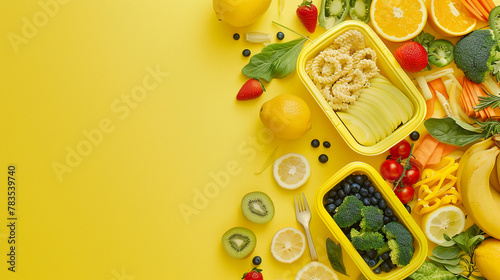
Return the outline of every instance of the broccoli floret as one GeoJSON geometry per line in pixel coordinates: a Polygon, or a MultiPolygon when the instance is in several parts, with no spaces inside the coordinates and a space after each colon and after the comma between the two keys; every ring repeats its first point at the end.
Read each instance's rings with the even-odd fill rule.
{"type": "Polygon", "coordinates": [[[499,44],[499,41],[495,40],[493,31],[490,29],[480,29],[472,32],[460,39],[457,43],[454,50],[455,63],[459,69],[463,71],[466,77],[470,80],[477,83],[482,83],[485,79],[494,69],[495,62],[500,59],[497,52],[497,48],[499,44]]]}
{"type": "Polygon", "coordinates": [[[359,250],[363,250],[367,251],[373,249],[377,249],[381,248],[384,244],[384,239],[382,235],[378,232],[368,231],[362,231],[360,232],[353,228],[351,231],[351,242],[354,247],[359,250]]]}
{"type": "Polygon", "coordinates": [[[360,227],[363,229],[369,229],[377,231],[378,230],[383,226],[383,218],[384,216],[382,210],[373,206],[366,206],[361,209],[362,218],[363,217],[360,223],[360,227]]]}
{"type": "Polygon", "coordinates": [[[403,267],[409,264],[413,256],[415,249],[413,245],[413,238],[411,234],[403,225],[398,222],[392,222],[385,225],[382,230],[386,235],[387,243],[382,246],[376,253],[380,255],[390,250],[390,256],[392,263],[400,267],[403,267]]]}
{"type": "Polygon", "coordinates": [[[336,213],[332,216],[334,220],[340,228],[348,227],[354,224],[359,221],[362,217],[361,213],[361,209],[364,205],[357,197],[353,196],[346,196],[343,201],[341,205],[336,209],[336,213]]]}

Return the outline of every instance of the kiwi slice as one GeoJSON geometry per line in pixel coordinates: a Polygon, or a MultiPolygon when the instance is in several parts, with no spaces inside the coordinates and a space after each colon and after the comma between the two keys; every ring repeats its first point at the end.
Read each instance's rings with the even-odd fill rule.
{"type": "Polygon", "coordinates": [[[229,230],[223,235],[222,239],[222,243],[225,250],[231,257],[236,258],[243,258],[249,255],[254,249],[256,245],[256,237],[254,233],[250,230],[246,228],[240,227],[234,227],[229,230]]]}
{"type": "Polygon", "coordinates": [[[251,192],[244,196],[241,202],[241,206],[243,213],[248,220],[255,223],[262,224],[266,223],[272,220],[274,216],[274,205],[272,201],[268,195],[262,192],[251,192]]]}

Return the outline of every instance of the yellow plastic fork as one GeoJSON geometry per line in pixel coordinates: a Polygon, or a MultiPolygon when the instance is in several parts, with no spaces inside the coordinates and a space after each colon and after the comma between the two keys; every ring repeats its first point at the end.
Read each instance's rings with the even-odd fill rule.
{"type": "Polygon", "coordinates": [[[303,201],[300,195],[294,196],[295,204],[295,209],[297,221],[303,226],[306,234],[307,240],[312,261],[318,261],[318,258],[310,232],[309,225],[311,218],[311,212],[304,193],[302,193],[303,201]]]}

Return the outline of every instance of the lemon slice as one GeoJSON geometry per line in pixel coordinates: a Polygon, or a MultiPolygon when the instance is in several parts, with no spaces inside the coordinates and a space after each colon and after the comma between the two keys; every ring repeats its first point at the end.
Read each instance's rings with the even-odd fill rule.
{"type": "Polygon", "coordinates": [[[423,0],[373,0],[371,4],[370,13],[371,22],[376,32],[382,37],[393,42],[401,42],[409,40],[417,36],[423,29],[427,21],[427,11],[423,0]]]}
{"type": "Polygon", "coordinates": [[[463,231],[465,226],[465,215],[461,209],[453,205],[448,205],[439,208],[423,216],[422,220],[422,224],[424,228],[424,232],[429,240],[437,244],[443,243],[447,240],[442,236],[445,234],[451,237],[463,231]]]}
{"type": "Polygon", "coordinates": [[[319,262],[313,261],[304,266],[297,274],[295,280],[338,280],[336,273],[331,269],[325,265],[319,262]]]}
{"type": "Polygon", "coordinates": [[[291,263],[295,261],[300,258],[303,254],[305,250],[306,244],[305,235],[300,231],[296,229],[291,227],[287,227],[280,230],[275,234],[272,240],[271,247],[271,252],[274,258],[278,261],[284,263],[291,263]]]}
{"type": "Polygon", "coordinates": [[[295,153],[289,153],[282,156],[275,161],[273,167],[273,175],[277,183],[282,187],[286,189],[295,189],[301,186],[309,179],[310,175],[310,166],[308,161],[303,155],[295,153]]]}

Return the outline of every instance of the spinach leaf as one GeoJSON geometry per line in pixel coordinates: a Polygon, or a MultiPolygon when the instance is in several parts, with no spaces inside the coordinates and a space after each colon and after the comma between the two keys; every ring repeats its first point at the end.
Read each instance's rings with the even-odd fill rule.
{"type": "Polygon", "coordinates": [[[327,255],[333,269],[347,276],[349,276],[346,272],[345,266],[344,266],[343,262],[343,258],[341,245],[334,242],[329,238],[327,238],[326,243],[327,255]]]}
{"type": "Polygon", "coordinates": [[[269,82],[274,78],[283,78],[295,71],[298,56],[307,38],[300,38],[284,43],[273,43],[263,48],[261,52],[253,56],[252,57],[247,65],[242,69],[242,73],[246,76],[252,78],[261,78],[268,82],[269,82]]]}
{"type": "Polygon", "coordinates": [[[444,265],[449,265],[454,266],[459,264],[461,259],[459,258],[451,259],[447,260],[439,258],[432,256],[428,256],[429,259],[439,264],[444,265]]]}
{"type": "Polygon", "coordinates": [[[424,125],[431,135],[432,136],[439,141],[448,144],[458,146],[464,146],[474,142],[487,136],[482,132],[478,132],[477,128],[468,124],[462,122],[458,122],[455,118],[450,117],[446,117],[441,119],[431,118],[425,121],[424,125]]]}

